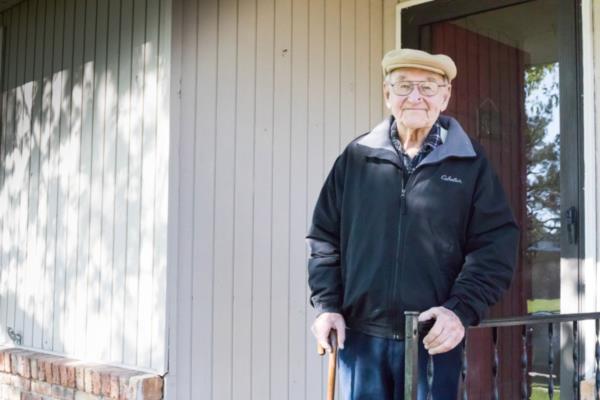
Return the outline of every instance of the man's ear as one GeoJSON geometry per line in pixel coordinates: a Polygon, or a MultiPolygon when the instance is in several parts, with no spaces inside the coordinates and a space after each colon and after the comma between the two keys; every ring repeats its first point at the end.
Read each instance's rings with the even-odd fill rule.
{"type": "Polygon", "coordinates": [[[383,84],[383,94],[385,103],[387,108],[390,109],[391,109],[391,105],[389,101],[390,93],[389,88],[386,81],[384,81],[383,84]]]}
{"type": "Polygon", "coordinates": [[[449,84],[448,83],[446,92],[444,95],[442,106],[440,107],[440,111],[445,111],[449,103],[449,101],[451,97],[451,92],[452,86],[449,84]]]}

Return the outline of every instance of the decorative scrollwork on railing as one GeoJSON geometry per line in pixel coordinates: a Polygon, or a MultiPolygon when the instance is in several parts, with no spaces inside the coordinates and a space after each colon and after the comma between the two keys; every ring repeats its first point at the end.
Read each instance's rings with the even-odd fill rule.
{"type": "Polygon", "coordinates": [[[521,343],[521,380],[522,378],[521,387],[521,398],[524,400],[528,400],[529,398],[528,365],[529,364],[528,349],[528,345],[531,329],[524,325],[522,328],[521,336],[522,334],[521,343]]]}
{"type": "Polygon", "coordinates": [[[463,392],[463,400],[468,400],[468,391],[466,390],[467,386],[467,369],[468,365],[467,354],[467,344],[468,339],[466,334],[465,336],[464,347],[463,346],[462,355],[462,360],[461,377],[463,385],[462,394],[463,392]]]}
{"type": "Polygon", "coordinates": [[[549,346],[548,353],[548,395],[550,400],[554,399],[554,348],[553,344],[554,340],[554,324],[549,322],[548,329],[548,335],[549,341],[548,348],[549,346]]]}
{"type": "Polygon", "coordinates": [[[574,369],[573,374],[573,383],[572,381],[574,398],[579,400],[579,353],[578,349],[579,347],[579,343],[578,322],[573,320],[573,343],[572,356],[574,369]]]}
{"type": "Polygon", "coordinates": [[[595,365],[594,371],[596,387],[596,395],[595,399],[598,400],[600,399],[600,320],[596,320],[596,350],[594,355],[595,365]]]}
{"type": "Polygon", "coordinates": [[[433,400],[433,390],[434,368],[433,356],[428,354],[427,368],[427,385],[428,389],[427,394],[427,400],[433,400]]]}
{"type": "Polygon", "coordinates": [[[499,374],[499,360],[498,337],[498,331],[496,327],[492,328],[493,352],[493,362],[492,366],[493,382],[493,400],[500,400],[499,391],[499,386],[498,382],[499,374]]]}

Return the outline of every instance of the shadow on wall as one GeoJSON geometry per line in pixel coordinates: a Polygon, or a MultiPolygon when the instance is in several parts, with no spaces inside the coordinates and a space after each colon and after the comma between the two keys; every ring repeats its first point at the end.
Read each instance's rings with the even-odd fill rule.
{"type": "MultiPolygon", "coordinates": [[[[19,331],[13,326],[9,325],[5,326],[3,324],[0,334],[0,340],[2,340],[2,345],[11,347],[12,346],[21,346],[32,347],[29,345],[24,341],[23,331],[19,331]]],[[[0,301],[2,304],[6,302],[4,301],[9,298],[17,298],[16,292],[10,291],[1,297],[0,296],[0,301]]],[[[34,319],[31,323],[31,329],[34,331],[40,331],[43,329],[34,319]]],[[[25,314],[25,310],[21,309],[16,309],[15,313],[25,314]]],[[[62,348],[64,345],[61,340],[57,338],[56,340],[62,348]]]]}
{"type": "MultiPolygon", "coordinates": [[[[82,358],[150,368],[154,360],[153,349],[160,346],[152,341],[162,337],[156,303],[163,295],[165,256],[159,250],[167,246],[157,242],[157,231],[167,226],[162,211],[156,209],[158,189],[162,189],[166,166],[156,166],[165,159],[157,144],[157,121],[166,118],[158,107],[158,46],[133,33],[134,28],[117,19],[117,37],[120,28],[129,32],[129,59],[125,58],[118,43],[91,41],[94,47],[73,38],[72,59],[61,60],[64,50],[59,42],[54,44],[54,56],[40,39],[30,53],[36,56],[36,62],[23,68],[26,56],[16,53],[16,22],[8,26],[2,96],[2,119],[0,148],[0,341],[9,343],[8,327],[21,336],[23,345],[82,358]]],[[[24,2],[9,13],[11,18],[25,15],[28,5],[39,4],[40,12],[46,8],[39,2],[24,2]]],[[[80,13],[81,2],[68,2],[72,8],[64,12],[80,13]]],[[[47,8],[46,19],[59,17],[60,12],[47,8]]],[[[36,32],[44,38],[43,26],[36,32]]]]}

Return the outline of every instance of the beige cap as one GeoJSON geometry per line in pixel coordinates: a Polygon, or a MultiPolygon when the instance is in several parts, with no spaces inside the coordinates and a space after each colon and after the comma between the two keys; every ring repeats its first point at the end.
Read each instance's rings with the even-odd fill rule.
{"type": "Polygon", "coordinates": [[[382,61],[383,74],[386,75],[390,72],[398,68],[416,68],[434,72],[445,76],[450,80],[454,79],[457,74],[457,69],[455,63],[449,56],[440,54],[433,55],[424,51],[405,48],[401,49],[392,50],[386,53],[382,61]]]}

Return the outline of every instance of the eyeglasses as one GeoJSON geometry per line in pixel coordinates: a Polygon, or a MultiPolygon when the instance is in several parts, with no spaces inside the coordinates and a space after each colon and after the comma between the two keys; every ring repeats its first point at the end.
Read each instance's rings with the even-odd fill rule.
{"type": "Polygon", "coordinates": [[[445,87],[449,85],[445,84],[441,84],[431,81],[399,81],[395,83],[388,83],[391,87],[394,94],[398,96],[406,96],[413,92],[415,86],[417,86],[419,93],[424,96],[428,97],[435,96],[439,91],[440,87],[445,87]]]}

